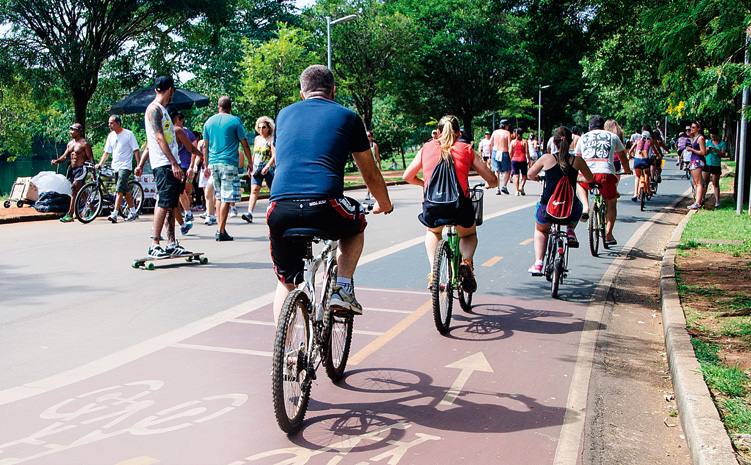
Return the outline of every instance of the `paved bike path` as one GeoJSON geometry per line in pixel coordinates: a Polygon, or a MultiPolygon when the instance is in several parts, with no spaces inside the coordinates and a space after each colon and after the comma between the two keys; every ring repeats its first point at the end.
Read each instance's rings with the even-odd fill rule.
{"type": "Polygon", "coordinates": [[[457,306],[449,338],[438,335],[433,325],[428,292],[361,288],[358,295],[366,308],[366,314],[356,320],[351,360],[344,380],[334,386],[319,369],[319,380],[314,384],[304,432],[289,439],[277,429],[271,407],[269,342],[274,330],[266,305],[99,375],[49,392],[0,406],[0,416],[15,420],[3,425],[0,464],[165,464],[328,463],[335,457],[343,463],[427,463],[439,460],[509,463],[550,463],[565,411],[566,397],[586,308],[582,305],[548,300],[533,301],[477,295],[473,312],[465,315],[457,306]],[[531,372],[529,366],[546,367],[531,372]]]}
{"type": "MultiPolygon", "coordinates": [[[[356,319],[351,362],[344,381],[334,386],[321,370],[313,392],[304,432],[288,439],[277,429],[270,404],[270,353],[274,330],[269,304],[257,304],[216,325],[171,341],[169,346],[145,351],[141,356],[87,378],[35,396],[22,396],[0,406],[0,417],[14,420],[0,422],[0,465],[19,463],[58,464],[146,464],[343,463],[422,463],[455,460],[483,463],[551,463],[557,446],[587,307],[586,298],[591,292],[576,292],[576,281],[565,283],[561,293],[572,301],[549,300],[546,296],[547,283],[541,278],[531,284],[525,274],[532,244],[520,245],[519,237],[505,237],[520,256],[514,260],[501,248],[505,266],[484,268],[476,261],[481,286],[472,315],[462,313],[456,300],[450,336],[439,336],[434,327],[423,273],[408,273],[425,256],[422,244],[406,249],[402,268],[394,255],[363,265],[364,282],[385,285],[386,289],[358,287],[358,298],[366,308],[366,314],[356,319]],[[506,295],[488,281],[491,277],[504,283],[506,295]],[[508,272],[506,282],[498,276],[508,272]]],[[[583,276],[595,283],[610,261],[586,257],[582,249],[575,258],[583,276]]],[[[502,218],[531,236],[531,207],[502,218]]],[[[636,221],[653,213],[634,213],[626,206],[622,211],[624,239],[640,225],[636,221]]],[[[481,247],[487,244],[493,227],[481,227],[481,247]]],[[[654,209],[669,201],[669,195],[652,203],[654,209]]]]}

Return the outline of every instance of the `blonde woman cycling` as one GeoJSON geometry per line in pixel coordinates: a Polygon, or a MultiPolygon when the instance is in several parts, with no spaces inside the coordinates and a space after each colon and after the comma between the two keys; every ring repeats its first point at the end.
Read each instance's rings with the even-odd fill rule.
{"type": "MultiPolygon", "coordinates": [[[[458,140],[460,126],[456,117],[452,115],[446,115],[439,121],[437,130],[438,138],[425,143],[402,177],[405,181],[425,188],[435,168],[442,159],[447,160],[451,157],[456,171],[456,176],[462,190],[463,197],[459,208],[451,212],[443,213],[438,216],[423,204],[423,212],[417,217],[428,228],[424,242],[432,271],[436,246],[441,239],[444,226],[450,224],[456,225],[456,230],[460,238],[459,248],[464,260],[458,269],[463,288],[470,292],[475,292],[477,285],[473,274],[472,259],[478,243],[476,234],[475,215],[469,195],[468,177],[470,169],[474,169],[486,182],[485,188],[489,189],[497,186],[497,179],[493,173],[474,151],[470,145],[458,140]],[[423,179],[416,177],[421,168],[423,172],[423,179]]],[[[433,279],[429,274],[428,280],[433,279]]]]}

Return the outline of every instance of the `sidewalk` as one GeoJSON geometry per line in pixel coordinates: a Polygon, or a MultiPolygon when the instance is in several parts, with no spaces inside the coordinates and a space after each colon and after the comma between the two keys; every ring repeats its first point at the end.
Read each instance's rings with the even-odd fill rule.
{"type": "MultiPolygon", "coordinates": [[[[56,213],[39,213],[34,208],[26,206],[19,208],[15,206],[8,208],[4,208],[0,205],[0,224],[31,221],[54,220],[61,218],[64,214],[56,213]]],[[[355,174],[345,175],[344,179],[345,183],[357,183],[357,184],[343,187],[345,191],[361,189],[365,188],[362,177],[359,173],[355,174]]],[[[384,171],[383,173],[387,186],[406,184],[401,178],[403,174],[403,170],[397,171],[384,171]]],[[[259,199],[265,199],[269,197],[269,193],[263,193],[259,195],[259,199]]],[[[249,201],[249,195],[242,195],[242,201],[249,201]]]]}

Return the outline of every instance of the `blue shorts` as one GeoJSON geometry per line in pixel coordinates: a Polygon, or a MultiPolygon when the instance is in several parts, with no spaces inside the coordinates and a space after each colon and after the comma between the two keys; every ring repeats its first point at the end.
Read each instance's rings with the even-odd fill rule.
{"type": "Polygon", "coordinates": [[[493,151],[492,161],[492,165],[491,167],[492,171],[499,171],[504,172],[511,171],[511,161],[509,156],[509,152],[501,152],[501,160],[496,160],[498,151],[493,151]]]}
{"type": "Polygon", "coordinates": [[[634,163],[633,168],[636,169],[649,169],[650,165],[649,160],[644,158],[634,158],[634,163]]]}
{"type": "Polygon", "coordinates": [[[264,180],[265,180],[267,187],[270,189],[272,185],[274,177],[274,170],[272,169],[268,171],[265,175],[261,173],[261,169],[259,168],[253,170],[250,174],[251,185],[261,186],[264,180]]]}
{"type": "Polygon", "coordinates": [[[583,210],[583,206],[581,202],[577,197],[573,206],[571,215],[564,220],[556,221],[552,221],[546,214],[547,204],[537,203],[535,209],[535,219],[538,224],[545,225],[553,223],[553,222],[561,224],[569,224],[578,222],[581,217],[583,210]]]}

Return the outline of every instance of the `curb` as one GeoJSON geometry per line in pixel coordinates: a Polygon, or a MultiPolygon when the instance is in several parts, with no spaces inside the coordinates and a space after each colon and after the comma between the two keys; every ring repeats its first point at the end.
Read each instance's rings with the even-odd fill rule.
{"type": "Polygon", "coordinates": [[[5,224],[23,222],[37,221],[46,220],[57,219],[61,218],[64,214],[54,213],[47,213],[41,214],[28,216],[10,217],[0,218],[0,224],[5,224]]]}
{"type": "Polygon", "coordinates": [[[674,392],[681,422],[692,459],[694,465],[738,465],[734,450],[705,382],[687,330],[685,317],[678,294],[675,270],[675,255],[681,236],[689,220],[696,211],[690,211],[675,229],[668,243],[661,263],[660,280],[662,318],[666,349],[674,392]]]}

